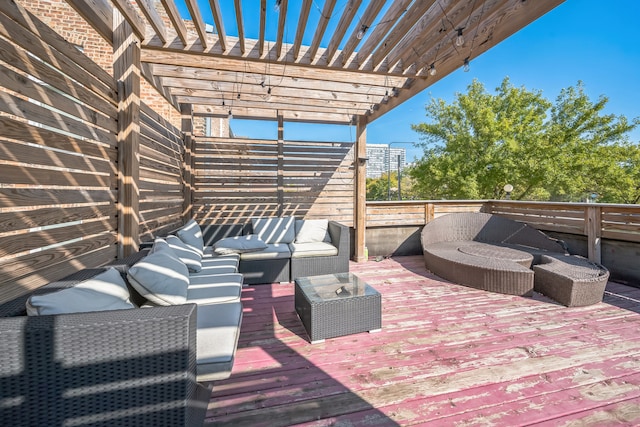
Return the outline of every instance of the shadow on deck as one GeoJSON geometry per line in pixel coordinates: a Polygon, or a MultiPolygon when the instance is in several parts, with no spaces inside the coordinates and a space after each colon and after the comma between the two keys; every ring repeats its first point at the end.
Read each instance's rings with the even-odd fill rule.
{"type": "Polygon", "coordinates": [[[215,383],[207,417],[207,425],[305,425],[309,426],[456,425],[638,425],[640,421],[640,289],[609,282],[604,302],[589,307],[567,308],[537,294],[530,298],[490,293],[445,282],[424,269],[422,257],[415,256],[351,265],[351,270],[381,292],[383,300],[383,331],[375,334],[365,333],[331,339],[315,346],[308,343],[306,333],[294,310],[293,284],[259,285],[243,289],[245,313],[235,366],[231,378],[215,383]]]}

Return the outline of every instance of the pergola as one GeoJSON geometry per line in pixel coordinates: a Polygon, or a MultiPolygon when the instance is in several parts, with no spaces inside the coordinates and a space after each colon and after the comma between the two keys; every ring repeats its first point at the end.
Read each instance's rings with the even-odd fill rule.
{"type": "MultiPolygon", "coordinates": [[[[196,0],[184,0],[192,20],[185,22],[180,15],[175,0],[138,0],[137,4],[143,18],[128,0],[112,0],[141,41],[141,61],[144,74],[177,109],[180,103],[193,105],[193,113],[227,117],[232,103],[234,117],[294,121],[346,124],[356,122],[359,117],[371,122],[476,57],[558,5],[562,0],[527,1],[523,0],[393,0],[364,2],[360,0],[318,2],[303,0],[299,10],[290,6],[288,0],[260,0],[260,4],[235,0],[233,10],[238,36],[230,36],[225,29],[220,0],[209,0],[210,8],[206,9],[196,0]],[[259,13],[259,38],[251,40],[245,36],[245,15],[259,13]],[[267,19],[277,19],[277,35],[274,41],[267,39],[267,19]],[[285,41],[286,22],[298,20],[292,43],[285,41]],[[311,7],[322,8],[315,30],[309,20],[311,7]],[[215,31],[208,30],[204,15],[212,15],[215,31]],[[303,37],[313,31],[311,45],[303,45],[303,37]],[[334,33],[327,34],[330,20],[336,21],[334,33]],[[326,48],[320,44],[329,38],[326,48]]],[[[106,39],[112,41],[111,3],[107,0],[94,0],[90,9],[84,0],[67,0],[106,39]]]]}
{"type": "MultiPolygon", "coordinates": [[[[366,124],[376,119],[458,68],[466,66],[476,57],[558,5],[562,0],[430,0],[418,1],[406,0],[372,1],[350,0],[343,5],[334,0],[325,0],[310,45],[303,45],[304,34],[313,28],[309,20],[311,7],[321,7],[312,0],[303,0],[299,11],[290,6],[288,0],[261,1],[258,11],[254,2],[233,1],[237,36],[226,33],[220,0],[210,0],[207,11],[198,0],[184,0],[191,17],[191,22],[181,19],[175,0],[138,0],[137,9],[127,0],[112,0],[113,4],[127,21],[140,45],[139,52],[134,53],[133,65],[139,67],[142,74],[176,109],[196,115],[272,120],[278,120],[281,139],[283,121],[293,121],[356,125],[356,185],[354,209],[354,227],[356,231],[355,260],[362,260],[364,255],[366,124]],[[260,13],[258,39],[246,38],[245,15],[260,13]],[[276,40],[267,40],[267,19],[277,19],[276,40]],[[287,22],[297,20],[297,27],[292,43],[285,40],[287,22]],[[326,34],[332,17],[340,17],[332,34],[326,34]],[[203,16],[210,14],[216,26],[206,26],[203,16]],[[274,8],[274,13],[267,13],[268,7],[274,8]]],[[[112,8],[109,0],[95,0],[89,9],[84,0],[67,0],[96,31],[116,46],[112,8]]]]}

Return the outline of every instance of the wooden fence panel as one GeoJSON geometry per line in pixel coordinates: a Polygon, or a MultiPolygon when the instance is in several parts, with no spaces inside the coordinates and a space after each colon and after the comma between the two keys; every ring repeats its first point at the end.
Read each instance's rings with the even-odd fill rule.
{"type": "Polygon", "coordinates": [[[140,171],[140,193],[139,204],[140,226],[140,241],[150,241],[156,236],[161,236],[179,227],[182,223],[182,207],[184,199],[183,165],[184,147],[181,131],[144,104],[141,105],[140,171]]]}
{"type": "Polygon", "coordinates": [[[114,259],[116,252],[116,122],[115,82],[84,55],[15,2],[0,2],[0,136],[0,284],[0,302],[18,296],[49,281],[58,279],[82,268],[102,265],[114,259]]]}
{"type": "Polygon", "coordinates": [[[198,220],[204,223],[225,224],[240,224],[255,216],[270,216],[289,215],[307,219],[324,218],[351,225],[353,221],[354,173],[352,143],[284,141],[280,148],[277,140],[251,140],[236,138],[199,138],[196,143],[195,160],[195,187],[194,214],[198,220]]]}

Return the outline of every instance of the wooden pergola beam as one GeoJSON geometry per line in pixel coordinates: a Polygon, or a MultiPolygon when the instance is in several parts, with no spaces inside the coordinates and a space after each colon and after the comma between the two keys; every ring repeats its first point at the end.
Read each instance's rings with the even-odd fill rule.
{"type": "Polygon", "coordinates": [[[327,27],[329,20],[331,16],[337,0],[326,0],[324,6],[323,10],[312,41],[309,51],[307,52],[308,58],[308,63],[313,63],[317,52],[327,27]]]}
{"type": "Polygon", "coordinates": [[[113,10],[113,19],[114,77],[118,83],[119,104],[118,113],[118,246],[118,258],[125,257],[138,251],[140,242],[139,227],[140,222],[139,213],[139,200],[140,196],[139,181],[140,99],[140,85],[141,81],[140,60],[140,41],[133,29],[118,10],[113,10]]]}
{"type": "Polygon", "coordinates": [[[227,50],[226,39],[226,34],[223,21],[221,12],[219,2],[218,0],[209,0],[212,13],[218,36],[218,41],[220,44],[223,52],[227,50]]]}
{"type": "Polygon", "coordinates": [[[240,46],[240,52],[244,55],[246,51],[245,44],[245,38],[244,23],[241,4],[241,0],[234,0],[234,3],[236,15],[236,20],[238,31],[238,35],[240,46]]]}
{"type": "Polygon", "coordinates": [[[155,7],[150,2],[150,0],[137,0],[137,4],[149,23],[153,28],[156,34],[163,43],[166,43],[167,39],[166,27],[162,19],[158,13],[155,7]]]}
{"type": "Polygon", "coordinates": [[[188,41],[186,25],[180,15],[176,5],[173,0],[161,0],[163,6],[183,46],[187,46],[188,41]]]}
{"type": "Polygon", "coordinates": [[[311,7],[312,3],[312,0],[304,0],[302,5],[294,42],[293,53],[293,57],[294,61],[297,60],[300,52],[300,48],[302,44],[302,41],[308,20],[311,7]]]}
{"type": "Polygon", "coordinates": [[[339,22],[334,31],[331,39],[324,53],[327,63],[331,63],[334,55],[348,28],[357,12],[362,0],[353,0],[347,3],[339,22]]]}
{"type": "Polygon", "coordinates": [[[366,138],[367,116],[357,116],[355,150],[355,157],[354,220],[353,222],[355,233],[354,261],[358,262],[362,262],[366,261],[365,251],[366,217],[366,138]]]}
{"type": "Polygon", "coordinates": [[[208,47],[207,34],[206,35],[205,25],[198,5],[196,0],[185,0],[185,2],[190,14],[196,30],[199,36],[202,47],[205,51],[208,47]]]}

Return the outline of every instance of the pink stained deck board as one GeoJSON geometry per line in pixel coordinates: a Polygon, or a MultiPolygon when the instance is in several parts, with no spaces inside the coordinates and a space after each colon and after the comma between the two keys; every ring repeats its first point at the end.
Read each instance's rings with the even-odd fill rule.
{"type": "Polygon", "coordinates": [[[548,425],[640,425],[640,289],[610,282],[603,304],[569,309],[537,294],[530,298],[489,293],[445,282],[424,269],[422,257],[399,257],[377,262],[351,264],[351,270],[383,294],[383,331],[373,334],[365,333],[330,339],[321,344],[311,345],[293,307],[293,284],[256,285],[242,290],[245,315],[233,373],[228,380],[215,382],[206,422],[212,425],[355,425],[481,425],[504,426],[541,424],[548,425]]]}

